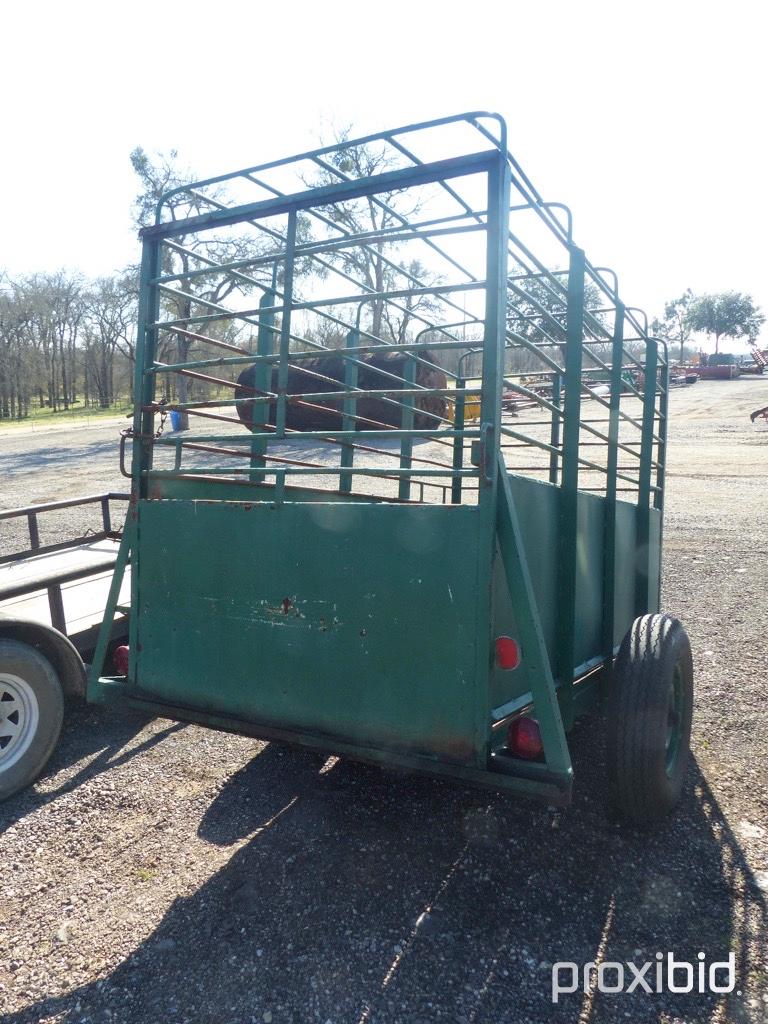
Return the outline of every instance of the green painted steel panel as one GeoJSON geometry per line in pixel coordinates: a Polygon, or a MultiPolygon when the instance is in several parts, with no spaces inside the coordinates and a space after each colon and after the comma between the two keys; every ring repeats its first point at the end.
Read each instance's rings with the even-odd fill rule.
{"type": "Polygon", "coordinates": [[[659,612],[660,606],[662,539],[662,513],[660,509],[651,508],[649,512],[649,547],[648,551],[649,577],[649,612],[659,612]]]}
{"type": "MultiPolygon", "coordinates": [[[[266,502],[273,503],[276,499],[276,489],[274,484],[232,480],[201,476],[184,478],[170,476],[153,478],[150,482],[149,497],[154,498],[251,502],[266,502]]],[[[292,485],[287,485],[284,490],[285,500],[307,502],[340,502],[371,503],[371,495],[350,493],[343,494],[332,491],[292,485]]]]}
{"type": "Polygon", "coordinates": [[[143,501],[139,509],[137,660],[137,691],[155,699],[390,749],[430,754],[457,763],[484,763],[485,748],[475,741],[476,688],[488,685],[476,675],[477,642],[489,643],[474,634],[478,611],[478,510],[471,507],[410,507],[381,504],[260,504],[193,501],[143,501]]]}
{"type": "Polygon", "coordinates": [[[624,502],[616,501],[615,594],[614,646],[619,645],[635,617],[635,590],[638,558],[637,543],[637,507],[624,502]]]}
{"type": "MultiPolygon", "coordinates": [[[[263,184],[274,197],[215,209],[182,222],[173,217],[145,230],[136,353],[132,477],[140,518],[128,530],[133,560],[129,680],[99,679],[109,634],[102,630],[89,693],[93,699],[114,699],[118,690],[151,708],[258,735],[288,738],[401,764],[428,764],[459,777],[506,772],[509,787],[563,795],[572,771],[564,734],[577,707],[586,707],[597,684],[569,685],[620,640],[636,614],[657,608],[661,534],[662,491],[651,491],[653,476],[663,486],[666,389],[657,415],[655,386],[639,393],[625,372],[624,321],[646,346],[644,377],[656,382],[658,346],[618,298],[618,283],[600,290],[616,311],[610,365],[590,346],[590,360],[612,384],[610,411],[608,436],[591,426],[582,373],[585,337],[611,336],[584,307],[585,276],[600,281],[572,240],[571,216],[552,213],[506,152],[506,128],[498,120],[498,140],[479,123],[489,115],[474,113],[371,137],[395,146],[406,163],[373,178],[343,180],[285,195],[263,184]],[[482,319],[481,422],[464,430],[460,397],[453,428],[444,420],[438,440],[454,448],[451,508],[399,503],[349,493],[366,467],[353,465],[355,451],[389,432],[359,430],[356,355],[372,350],[365,304],[398,300],[433,291],[436,303],[481,290],[475,312],[456,323],[425,322],[416,338],[389,347],[407,354],[401,418],[388,440],[401,443],[398,467],[367,467],[369,475],[399,475],[399,497],[415,494],[410,475],[448,480],[445,465],[418,462],[410,447],[429,431],[413,430],[415,352],[432,328],[444,338],[430,343],[457,355],[477,343],[446,331],[482,319]],[[321,213],[328,203],[379,201],[392,191],[438,183],[460,203],[471,227],[485,234],[485,273],[468,272],[435,240],[450,219],[422,240],[461,274],[429,289],[409,273],[407,288],[374,293],[352,274],[350,296],[293,295],[293,278],[323,250],[297,248],[299,219],[321,213]],[[175,436],[176,470],[153,469],[153,448],[170,442],[155,432],[159,375],[185,373],[216,384],[217,378],[196,371],[253,363],[261,430],[237,453],[264,470],[249,483],[241,476],[243,461],[199,468],[182,480],[184,439],[175,436]],[[303,312],[322,318],[329,302],[357,310],[330,319],[348,330],[342,431],[329,432],[342,445],[337,490],[323,491],[285,480],[310,481],[323,466],[268,462],[271,443],[285,440],[288,402],[289,363],[318,353],[301,350],[303,312]],[[287,231],[269,231],[276,243],[271,290],[238,260],[168,274],[166,245],[208,230],[286,214],[287,231]],[[562,331],[562,319],[514,283],[533,258],[536,279],[560,305],[561,271],[549,272],[510,230],[509,210],[533,210],[568,254],[565,343],[548,356],[550,324],[562,331]],[[531,691],[544,738],[548,779],[531,763],[523,770],[499,749],[489,758],[489,711],[527,698],[531,691]],[[205,331],[224,316],[258,328],[257,354],[234,347],[234,355],[154,364],[160,331],[192,326],[199,344],[222,345],[205,331]],[[161,291],[213,271],[245,294],[262,289],[258,308],[226,308],[197,297],[198,310],[161,313],[161,291]],[[425,164],[394,137],[453,123],[473,124],[482,133],[482,150],[425,164]],[[501,424],[502,392],[509,386],[553,415],[549,444],[501,424]],[[508,477],[499,447],[500,431],[549,454],[549,476],[559,487],[516,475],[508,477]],[[535,353],[552,380],[552,402],[503,376],[509,348],[535,353]],[[596,471],[583,432],[608,444],[604,498],[578,490],[582,470],[596,471]],[[523,664],[511,674],[493,668],[491,639],[502,632],[522,639],[523,664]],[[638,480],[618,472],[619,438],[629,423],[642,427],[638,480]],[[508,328],[519,295],[534,302],[542,318],[540,345],[508,328]],[[483,213],[454,191],[467,176],[487,179],[483,213]],[[621,389],[643,400],[642,425],[620,413],[621,389]],[[615,501],[618,479],[638,485],[637,505],[615,501]],[[474,440],[476,470],[467,468],[464,442],[474,440]],[[508,251],[525,257],[507,276],[508,251]],[[464,473],[477,479],[477,486],[464,487],[464,473]],[[265,401],[277,404],[273,425],[265,401]]],[[[321,373],[302,398],[327,399],[321,373]]],[[[216,432],[195,437],[204,446],[235,441],[216,432]]],[[[395,237],[373,232],[363,246],[389,244],[395,237]]],[[[306,155],[252,169],[260,172],[306,160],[306,155]]],[[[239,172],[198,184],[206,186],[244,178],[239,172]]],[[[111,589],[107,621],[114,615],[119,581],[111,589]]],[[[328,442],[326,430],[310,430],[304,438],[328,442]]],[[[208,402],[180,404],[195,414],[208,402]]]]}
{"type": "MultiPolygon", "coordinates": [[[[556,628],[558,574],[557,565],[560,489],[549,483],[509,474],[549,658],[554,661],[557,639],[556,628]]],[[[602,654],[602,619],[605,497],[579,491],[578,510],[576,581],[576,625],[574,669],[602,654]]],[[[635,588],[641,558],[648,561],[653,592],[658,592],[660,557],[660,512],[650,510],[650,550],[636,550],[638,507],[627,502],[616,501],[615,644],[619,644],[635,617],[635,588]]],[[[532,686],[523,661],[519,669],[507,673],[494,667],[491,677],[491,708],[500,708],[529,692],[532,686]]],[[[507,580],[497,552],[494,564],[493,602],[493,633],[515,636],[516,630],[507,580]]]]}
{"type": "Polygon", "coordinates": [[[638,507],[624,502],[617,502],[616,597],[616,614],[614,634],[614,644],[618,646],[636,617],[636,578],[641,571],[648,574],[650,599],[642,614],[659,612],[659,592],[661,561],[661,537],[662,515],[659,510],[651,508],[647,513],[649,538],[648,545],[638,545],[638,507]]]}
{"type": "MultiPolygon", "coordinates": [[[[576,579],[574,604],[575,624],[573,643],[573,668],[577,667],[602,654],[604,527],[606,504],[604,496],[579,491],[577,505],[576,553],[576,579]]],[[[616,542],[623,543],[620,533],[616,542]]]]}
{"type": "Polygon", "coordinates": [[[559,487],[514,474],[509,474],[510,481],[523,537],[543,632],[551,661],[555,650],[558,605],[556,599],[558,574],[559,502],[561,498],[561,491],[559,487]]]}
{"type": "MultiPolygon", "coordinates": [[[[545,484],[512,474],[508,474],[516,507],[545,643],[551,662],[556,640],[556,618],[557,606],[554,599],[557,588],[558,514],[559,488],[550,484],[545,484]]],[[[524,650],[523,659],[519,667],[513,671],[504,671],[494,666],[491,677],[491,708],[500,708],[530,692],[532,684],[524,650]]],[[[517,637],[517,630],[506,573],[497,550],[494,562],[493,609],[493,634],[517,637]]]]}

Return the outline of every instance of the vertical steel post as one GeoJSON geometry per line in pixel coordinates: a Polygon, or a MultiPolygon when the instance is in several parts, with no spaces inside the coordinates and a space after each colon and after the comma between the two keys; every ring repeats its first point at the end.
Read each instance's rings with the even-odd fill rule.
{"type": "Polygon", "coordinates": [[[578,527],[578,498],[582,352],[583,340],[585,256],[583,250],[571,244],[568,284],[564,385],[565,391],[563,406],[564,414],[560,504],[560,537],[558,587],[558,607],[556,673],[560,681],[560,704],[566,730],[570,729],[574,719],[573,697],[578,527]]]}
{"type": "Polygon", "coordinates": [[[487,189],[485,316],[482,365],[477,524],[479,538],[475,633],[477,639],[475,666],[475,746],[483,766],[487,763],[490,739],[490,666],[493,563],[497,547],[499,516],[497,495],[499,478],[499,427],[501,416],[502,371],[506,333],[508,212],[510,203],[510,171],[505,155],[500,153],[488,168],[487,189]]]}
{"type": "Polygon", "coordinates": [[[654,444],[657,379],[657,344],[647,339],[646,345],[645,380],[644,388],[641,447],[638,492],[637,555],[636,586],[636,615],[646,614],[654,603],[649,592],[651,554],[649,546],[650,536],[650,490],[654,444]]]}
{"type": "Polygon", "coordinates": [[[142,407],[150,406],[154,399],[156,375],[148,371],[155,358],[157,335],[156,323],[159,309],[159,290],[153,282],[159,275],[161,267],[161,241],[153,237],[145,237],[143,243],[140,279],[134,375],[134,401],[132,465],[132,500],[146,497],[147,483],[145,472],[151,468],[153,443],[154,413],[142,411],[142,407]]]}
{"type": "Polygon", "coordinates": [[[618,450],[623,361],[623,338],[625,306],[617,300],[612,345],[610,384],[610,399],[604,519],[603,607],[602,640],[604,667],[601,679],[603,697],[607,696],[607,689],[612,675],[615,625],[615,604],[616,582],[615,574],[616,552],[616,518],[618,450]]]}
{"type": "MultiPolygon", "coordinates": [[[[454,471],[461,470],[463,466],[464,446],[464,438],[457,434],[465,429],[465,394],[458,394],[455,400],[454,429],[457,433],[453,440],[453,458],[452,463],[454,471]]],[[[462,477],[456,473],[452,478],[451,495],[451,503],[456,504],[461,504],[462,496],[462,477]]],[[[466,385],[466,380],[462,375],[456,378],[456,390],[464,389],[466,385]]]]}
{"type": "Polygon", "coordinates": [[[27,515],[30,544],[31,551],[40,548],[40,543],[38,521],[36,513],[28,513],[27,515]]]}
{"type": "Polygon", "coordinates": [[[478,500],[480,505],[495,506],[495,494],[484,494],[489,490],[495,490],[498,467],[497,453],[499,449],[499,425],[501,417],[501,392],[503,380],[502,374],[506,329],[506,305],[507,209],[500,206],[501,196],[509,196],[509,172],[504,160],[504,171],[495,164],[488,172],[488,195],[485,328],[481,389],[479,484],[478,500]]]}
{"type": "Polygon", "coordinates": [[[661,368],[659,385],[660,391],[658,435],[660,439],[657,445],[656,490],[654,494],[654,507],[659,511],[661,519],[659,529],[659,591],[656,596],[657,603],[660,607],[661,597],[660,591],[661,585],[661,566],[663,557],[664,509],[666,453],[668,418],[669,388],[669,354],[668,347],[663,342],[657,341],[657,345],[663,345],[664,356],[661,368]]]}
{"type": "MultiPolygon", "coordinates": [[[[272,355],[274,348],[274,326],[275,316],[274,312],[261,312],[261,310],[275,306],[276,291],[272,288],[265,291],[259,303],[260,310],[257,333],[257,356],[264,357],[272,355]]],[[[264,358],[255,363],[254,376],[254,389],[258,392],[271,391],[273,364],[264,358]]],[[[255,432],[269,420],[270,400],[262,399],[251,406],[253,427],[255,432]]],[[[251,442],[251,453],[250,466],[255,467],[265,466],[264,456],[267,444],[266,439],[254,438],[251,442]]]]}
{"type": "MultiPolygon", "coordinates": [[[[554,448],[559,448],[560,442],[561,415],[553,410],[551,422],[550,441],[550,445],[554,448]]],[[[561,374],[554,374],[553,379],[552,404],[559,410],[561,406],[561,374]]],[[[551,484],[558,484],[559,458],[557,452],[550,453],[549,480],[551,484]]]]}
{"type": "MultiPolygon", "coordinates": [[[[357,356],[353,357],[346,356],[344,360],[345,366],[345,393],[343,405],[342,431],[353,431],[357,429],[357,401],[356,390],[358,386],[358,365],[357,356]]],[[[350,471],[354,463],[354,446],[347,441],[342,446],[339,465],[343,468],[339,478],[339,491],[344,494],[350,494],[352,486],[353,475],[350,471]]],[[[359,327],[348,331],[346,338],[346,349],[353,349],[359,345],[360,339],[359,327]]]]}
{"type": "MultiPolygon", "coordinates": [[[[156,324],[159,312],[159,290],[154,281],[159,275],[161,267],[161,240],[155,237],[144,237],[140,277],[135,359],[132,470],[131,498],[127,511],[125,529],[101,628],[99,643],[104,639],[100,664],[94,658],[94,672],[100,672],[107,641],[112,629],[119,588],[128,555],[126,536],[136,532],[140,501],[148,496],[148,483],[146,472],[152,467],[154,414],[141,409],[153,403],[156,378],[154,373],[148,371],[155,359],[157,332],[156,324]],[[125,561],[120,561],[125,549],[125,561]]],[[[138,615],[131,615],[129,625],[129,679],[136,680],[139,643],[138,632],[138,615]]],[[[131,574],[131,609],[139,608],[138,566],[134,563],[131,574]]]]}
{"type": "Polygon", "coordinates": [[[105,533],[111,533],[111,520],[109,500],[109,495],[101,498],[101,506],[103,529],[105,533]]]}
{"type": "Polygon", "coordinates": [[[288,215],[284,264],[283,311],[280,330],[280,355],[278,367],[276,426],[275,437],[285,438],[287,376],[290,345],[291,315],[291,307],[293,300],[294,260],[297,223],[297,212],[293,208],[288,215]]]}
{"type": "Polygon", "coordinates": [[[51,618],[51,623],[54,628],[64,635],[66,635],[66,620],[63,603],[62,593],[60,584],[55,584],[48,588],[48,595],[49,607],[51,618]]]}
{"type": "MultiPolygon", "coordinates": [[[[411,394],[402,398],[401,429],[412,431],[414,426],[414,412],[415,396],[411,394]]],[[[410,436],[401,438],[400,469],[410,469],[412,465],[413,438],[410,436]]],[[[410,352],[406,357],[403,373],[406,389],[413,389],[416,378],[416,359],[410,352]]],[[[398,496],[402,501],[410,498],[411,479],[408,474],[400,477],[398,492],[398,496]]]]}
{"type": "MultiPolygon", "coordinates": [[[[668,351],[665,344],[664,358],[659,369],[659,388],[660,394],[658,435],[660,439],[657,449],[656,490],[654,494],[654,507],[663,513],[664,503],[664,485],[666,458],[669,390],[669,362],[668,351]]],[[[656,341],[657,346],[663,343],[656,341]]]]}

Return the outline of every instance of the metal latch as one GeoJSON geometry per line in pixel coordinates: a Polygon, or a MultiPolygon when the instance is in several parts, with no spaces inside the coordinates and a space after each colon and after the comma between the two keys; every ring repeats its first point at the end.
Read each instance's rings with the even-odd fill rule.
{"type": "Polygon", "coordinates": [[[481,481],[485,484],[491,483],[493,479],[493,470],[494,464],[492,440],[493,434],[493,423],[483,423],[480,428],[480,439],[472,441],[470,458],[472,465],[481,469],[481,481]]]}

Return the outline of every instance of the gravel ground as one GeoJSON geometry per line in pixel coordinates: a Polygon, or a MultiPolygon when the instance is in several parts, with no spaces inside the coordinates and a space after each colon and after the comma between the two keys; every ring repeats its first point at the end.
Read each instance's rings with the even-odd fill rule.
{"type": "MultiPolygon", "coordinates": [[[[118,1024],[375,1024],[518,1024],[549,1021],[751,1024],[768,1021],[768,834],[765,597],[767,433],[751,427],[747,413],[768,402],[768,380],[700,384],[673,394],[663,604],[687,625],[694,648],[697,690],[691,765],[683,805],[665,828],[650,835],[619,828],[605,818],[602,746],[596,721],[585,721],[574,734],[575,801],[564,813],[499,796],[155,719],[91,708],[72,709],[45,778],[1,808],[2,893],[0,904],[0,1022],[114,1022],[118,1024]],[[736,958],[737,984],[733,994],[572,994],[551,1003],[552,962],[651,961],[657,951],[673,951],[678,960],[736,958]]],[[[5,507],[123,487],[115,462],[117,421],[82,430],[0,434],[5,507]]]]}

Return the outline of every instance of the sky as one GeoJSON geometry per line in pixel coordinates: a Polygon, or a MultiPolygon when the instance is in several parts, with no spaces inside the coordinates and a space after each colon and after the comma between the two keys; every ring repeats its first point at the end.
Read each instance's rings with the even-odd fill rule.
{"type": "Polygon", "coordinates": [[[139,249],[130,209],[138,187],[128,157],[137,144],[154,153],[172,150],[201,178],[313,148],[329,125],[353,124],[359,134],[472,109],[498,110],[509,123],[509,148],[546,200],[565,202],[574,213],[574,236],[593,263],[617,270],[624,300],[659,316],[665,302],[685,291],[745,291],[768,313],[765,240],[768,236],[766,36],[768,9],[758,2],[566,0],[453,3],[429,0],[240,2],[184,0],[114,2],[7,0],[3,7],[4,54],[0,67],[2,125],[0,267],[12,275],[65,268],[97,277],[138,261],[139,249]]]}

